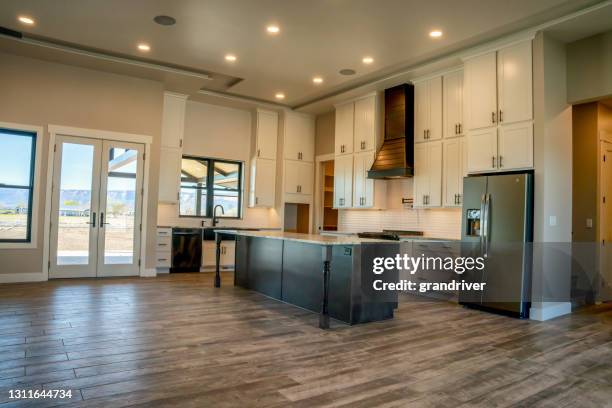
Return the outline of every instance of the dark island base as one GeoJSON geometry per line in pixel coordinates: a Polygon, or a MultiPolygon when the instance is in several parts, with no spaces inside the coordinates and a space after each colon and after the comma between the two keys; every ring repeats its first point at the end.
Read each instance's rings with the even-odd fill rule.
{"type": "MultiPolygon", "coordinates": [[[[289,240],[237,235],[236,243],[235,285],[257,291],[270,297],[317,313],[321,312],[324,289],[324,249],[331,250],[329,281],[328,311],[330,317],[349,324],[355,324],[383,320],[393,318],[394,310],[397,306],[397,295],[372,291],[372,280],[381,278],[371,272],[372,259],[376,256],[395,256],[399,246],[391,244],[364,243],[357,245],[334,245],[328,246],[289,240]]],[[[385,280],[393,281],[397,279],[397,273],[386,272],[385,280]]]]}

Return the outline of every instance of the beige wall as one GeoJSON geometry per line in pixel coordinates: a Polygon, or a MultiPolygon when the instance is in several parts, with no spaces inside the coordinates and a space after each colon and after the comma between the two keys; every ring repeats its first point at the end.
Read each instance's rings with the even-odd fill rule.
{"type": "MultiPolygon", "coordinates": [[[[233,226],[243,226],[269,228],[277,228],[281,226],[277,210],[259,208],[255,209],[247,207],[250,170],[249,162],[251,153],[251,142],[253,137],[252,118],[252,111],[237,109],[197,102],[187,101],[183,153],[187,155],[235,160],[244,162],[243,209],[243,220],[222,220],[220,225],[233,226]]],[[[178,209],[177,205],[159,204],[158,225],[194,227],[200,227],[203,219],[185,218],[178,217],[178,209]]],[[[210,221],[206,219],[206,225],[210,225],[210,221]]]]}
{"type": "Polygon", "coordinates": [[[607,96],[612,96],[612,31],[606,33],[600,34],[568,44],[567,49],[567,101],[572,104],[595,100],[607,96]]]}
{"type": "MultiPolygon", "coordinates": [[[[150,135],[154,140],[150,159],[153,164],[159,162],[159,144],[161,128],[162,96],[163,92],[162,85],[156,82],[101,72],[0,53],[0,121],[21,123],[46,127],[42,151],[38,153],[41,159],[40,210],[35,219],[38,223],[38,240],[36,249],[26,250],[0,250],[0,273],[36,273],[42,271],[44,230],[43,226],[48,146],[47,125],[51,124],[150,135]]],[[[155,224],[157,209],[156,200],[158,188],[158,166],[152,164],[150,175],[148,217],[149,222],[146,266],[151,269],[155,263],[155,224]]]]}
{"type": "Polygon", "coordinates": [[[315,155],[333,154],[334,152],[335,117],[335,110],[327,113],[316,116],[315,150],[315,155]]]}

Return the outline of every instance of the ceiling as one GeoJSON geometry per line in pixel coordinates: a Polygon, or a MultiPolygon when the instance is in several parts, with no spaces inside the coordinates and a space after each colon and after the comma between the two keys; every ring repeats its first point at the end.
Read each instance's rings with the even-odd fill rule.
{"type": "MultiPolygon", "coordinates": [[[[316,0],[56,0],[1,0],[0,5],[0,26],[23,32],[28,37],[121,57],[132,58],[199,74],[190,78],[188,92],[195,93],[199,88],[293,107],[304,106],[338,93],[384,77],[401,69],[550,20],[597,3],[593,0],[316,0]],[[172,26],[162,26],[153,22],[153,17],[162,14],[172,16],[178,22],[172,26]],[[36,24],[27,27],[16,20],[21,15],[32,17],[36,24]],[[434,28],[445,32],[441,39],[431,39],[428,34],[434,28]],[[275,23],[281,28],[277,35],[268,34],[265,27],[275,23]],[[342,76],[337,72],[344,68],[355,69],[355,76],[342,76]],[[151,48],[146,54],[137,49],[138,43],[148,43],[151,48]],[[230,64],[223,57],[229,53],[236,55],[238,60],[230,64]],[[363,56],[371,56],[375,61],[368,66],[362,63],[363,56]],[[323,84],[316,85],[311,80],[315,75],[323,77],[323,84]],[[278,91],[287,96],[282,102],[274,98],[278,91]]],[[[0,50],[18,51],[0,41],[0,50]]]]}

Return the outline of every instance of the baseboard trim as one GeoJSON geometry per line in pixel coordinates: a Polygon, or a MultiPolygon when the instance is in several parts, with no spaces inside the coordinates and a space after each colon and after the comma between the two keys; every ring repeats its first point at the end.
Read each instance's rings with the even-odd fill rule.
{"type": "Polygon", "coordinates": [[[157,275],[156,269],[155,268],[152,268],[148,269],[144,269],[140,276],[143,277],[156,277],[157,275]]]}
{"type": "Polygon", "coordinates": [[[4,274],[0,274],[0,284],[5,283],[19,283],[36,282],[47,281],[47,278],[44,273],[40,272],[41,273],[18,273],[4,274]]]}
{"type": "Polygon", "coordinates": [[[568,314],[572,313],[572,307],[570,302],[539,302],[532,305],[529,316],[531,320],[544,321],[568,314]]]}

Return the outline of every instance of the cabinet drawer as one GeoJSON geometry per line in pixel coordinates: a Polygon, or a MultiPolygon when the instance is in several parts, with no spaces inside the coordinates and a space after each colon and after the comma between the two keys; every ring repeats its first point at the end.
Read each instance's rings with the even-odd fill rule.
{"type": "Polygon", "coordinates": [[[172,228],[157,228],[157,237],[167,237],[171,238],[172,234],[172,228]]]}
{"type": "Polygon", "coordinates": [[[171,265],[171,256],[170,252],[156,252],[156,267],[161,268],[169,268],[171,265]]]}
{"type": "Polygon", "coordinates": [[[171,251],[171,237],[169,236],[158,236],[157,239],[156,243],[156,247],[157,251],[171,251]]]}

